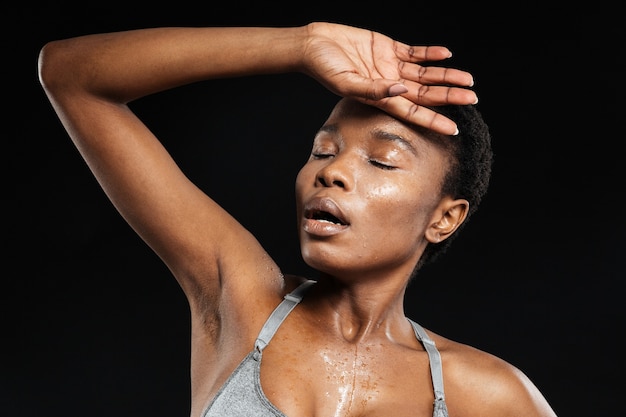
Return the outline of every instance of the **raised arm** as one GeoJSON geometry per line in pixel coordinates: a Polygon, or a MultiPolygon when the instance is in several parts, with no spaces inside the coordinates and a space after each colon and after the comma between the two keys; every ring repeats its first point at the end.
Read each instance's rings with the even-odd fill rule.
{"type": "Polygon", "coordinates": [[[204,28],[160,28],[93,35],[51,42],[42,49],[39,64],[41,83],[67,131],[109,198],[122,215],[135,230],[165,262],[176,277],[190,300],[193,309],[201,298],[203,303],[216,303],[224,284],[237,268],[240,280],[232,280],[232,293],[242,293],[246,285],[257,285],[246,281],[246,265],[274,272],[265,282],[274,282],[274,291],[280,290],[280,274],[254,238],[214,202],[188,180],[154,135],[126,106],[129,101],[162,90],[205,79],[294,69],[307,33],[303,28],[284,29],[204,28]]]}
{"type": "Polygon", "coordinates": [[[39,62],[40,80],[62,123],[113,204],[134,229],[164,261],[180,282],[193,308],[217,302],[225,293],[235,301],[249,294],[276,294],[281,291],[282,279],[278,269],[253,237],[236,221],[187,179],[155,136],[128,108],[127,102],[159,91],[202,80],[258,74],[299,71],[308,74],[339,95],[352,96],[401,117],[446,133],[454,133],[455,123],[422,106],[451,103],[468,104],[476,100],[475,93],[464,88],[452,88],[447,85],[471,86],[472,76],[464,71],[420,66],[422,62],[446,59],[450,52],[444,47],[411,47],[374,32],[338,25],[316,23],[297,28],[158,28],[92,35],[51,42],[42,49],[39,62]]]}

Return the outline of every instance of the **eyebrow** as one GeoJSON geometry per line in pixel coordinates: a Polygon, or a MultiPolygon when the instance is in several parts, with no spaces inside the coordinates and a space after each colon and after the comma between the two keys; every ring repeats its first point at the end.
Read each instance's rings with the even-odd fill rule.
{"type": "Polygon", "coordinates": [[[387,131],[376,129],[372,132],[374,138],[379,139],[384,141],[395,142],[400,143],[403,147],[411,152],[415,155],[417,155],[417,151],[411,142],[403,137],[399,135],[387,131]]]}
{"type": "Polygon", "coordinates": [[[318,129],[318,134],[322,132],[329,133],[337,133],[338,131],[338,126],[335,124],[326,124],[328,125],[324,125],[318,129]]]}
{"type": "MultiPolygon", "coordinates": [[[[377,128],[371,131],[372,137],[379,140],[390,142],[395,142],[400,144],[404,148],[408,150],[415,155],[417,155],[417,151],[414,146],[412,142],[397,134],[393,133],[383,130],[377,128]]],[[[328,133],[338,133],[339,129],[336,124],[330,124],[322,126],[319,130],[318,134],[323,132],[328,133]]]]}

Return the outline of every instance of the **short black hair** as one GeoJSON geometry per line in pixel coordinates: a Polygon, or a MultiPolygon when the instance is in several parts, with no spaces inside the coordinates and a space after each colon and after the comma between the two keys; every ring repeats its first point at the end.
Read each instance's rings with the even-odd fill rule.
{"type": "Polygon", "coordinates": [[[442,184],[441,195],[447,195],[456,199],[460,198],[465,199],[469,202],[469,208],[466,219],[452,235],[439,243],[429,243],[418,263],[413,274],[425,264],[431,263],[447,250],[458,233],[467,223],[471,215],[475,213],[488,189],[491,176],[494,155],[492,148],[490,131],[482,115],[475,105],[447,105],[437,107],[432,109],[455,121],[459,130],[459,134],[455,136],[445,136],[423,128],[419,128],[426,138],[444,146],[449,153],[450,165],[442,184]]]}

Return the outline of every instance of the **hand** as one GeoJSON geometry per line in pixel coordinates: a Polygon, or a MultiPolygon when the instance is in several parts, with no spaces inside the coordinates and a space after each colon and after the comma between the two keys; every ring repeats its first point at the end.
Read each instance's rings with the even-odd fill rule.
{"type": "Polygon", "coordinates": [[[322,23],[313,23],[308,26],[309,36],[305,52],[305,72],[334,93],[344,97],[350,97],[377,107],[398,118],[446,134],[454,134],[458,132],[454,122],[427,106],[451,104],[467,105],[477,103],[477,95],[467,88],[473,85],[473,76],[465,71],[443,67],[423,66],[419,63],[448,59],[451,55],[450,51],[444,46],[410,46],[373,31],[338,24],[322,23]]]}

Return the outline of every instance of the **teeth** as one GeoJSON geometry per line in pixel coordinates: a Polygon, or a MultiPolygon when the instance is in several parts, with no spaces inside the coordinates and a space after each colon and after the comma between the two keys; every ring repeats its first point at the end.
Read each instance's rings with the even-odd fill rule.
{"type": "Polygon", "coordinates": [[[341,222],[335,217],[325,212],[319,212],[313,217],[317,220],[323,222],[334,224],[341,224],[341,222]]]}

